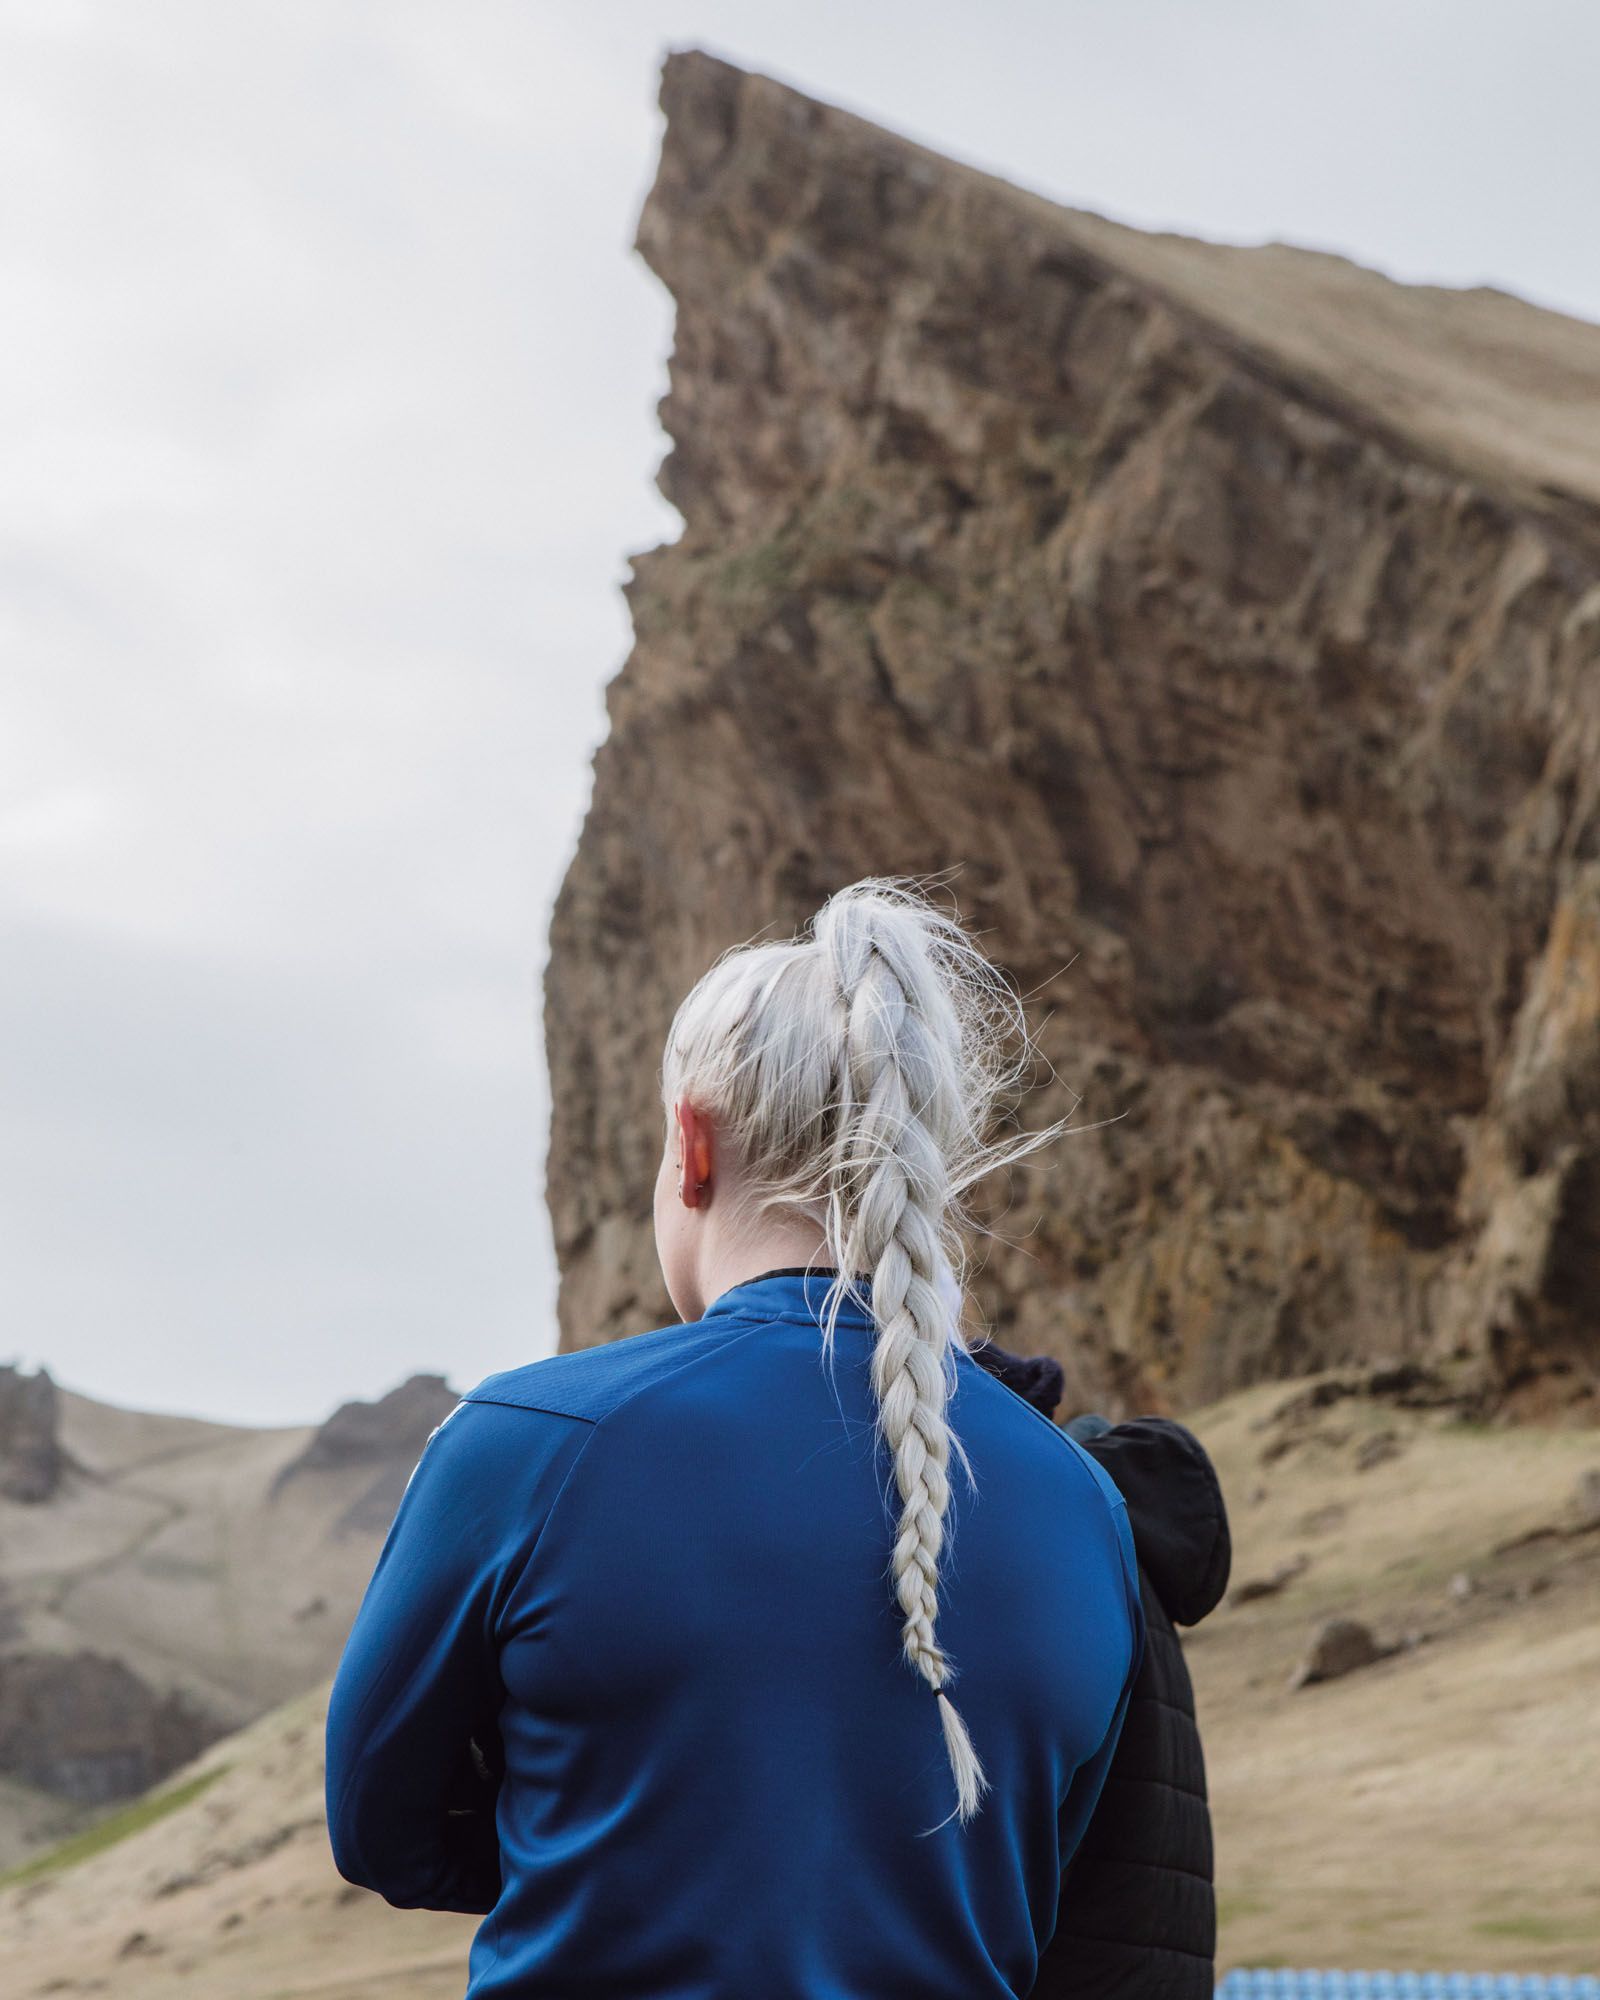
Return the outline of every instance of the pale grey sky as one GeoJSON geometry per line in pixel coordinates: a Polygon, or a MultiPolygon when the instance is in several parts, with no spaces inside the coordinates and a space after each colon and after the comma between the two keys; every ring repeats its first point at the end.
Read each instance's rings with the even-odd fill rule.
{"type": "Polygon", "coordinates": [[[704,46],[1061,200],[1144,227],[1336,249],[1403,279],[1499,286],[1600,320],[1599,10],[1588,0],[1165,0],[816,1],[448,0],[0,0],[0,1312],[0,1352],[105,1399],[256,1423],[304,1421],[426,1368],[463,1387],[552,1347],[554,1266],[540,1195],[547,1108],[538,1015],[548,910],[578,833],[609,679],[625,657],[624,556],[678,532],[654,487],[671,306],[628,247],[660,139],[655,74],[667,46],[704,46]]]}

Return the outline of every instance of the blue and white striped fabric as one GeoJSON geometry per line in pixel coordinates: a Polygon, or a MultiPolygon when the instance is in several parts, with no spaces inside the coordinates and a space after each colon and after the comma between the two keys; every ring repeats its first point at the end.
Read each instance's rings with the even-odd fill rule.
{"type": "Polygon", "coordinates": [[[1600,2000],[1600,1977],[1584,1974],[1530,1974],[1317,1969],[1238,1968],[1228,1973],[1216,1988],[1217,2000],[1600,2000]]]}

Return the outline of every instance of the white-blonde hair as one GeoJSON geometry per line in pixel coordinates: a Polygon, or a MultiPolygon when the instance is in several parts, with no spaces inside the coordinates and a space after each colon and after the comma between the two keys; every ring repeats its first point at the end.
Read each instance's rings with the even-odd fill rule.
{"type": "Polygon", "coordinates": [[[956,1670],[935,1639],[939,1573],[953,1449],[974,1486],[971,1464],[945,1417],[955,1387],[959,1313],[966,1277],[967,1190],[992,1170],[1055,1138],[1062,1125],[1045,1128],[1002,1146],[984,1139],[1000,1094],[1018,1081],[1033,1051],[1019,1000],[955,917],[934,906],[911,877],[867,877],[833,894],[798,938],[731,946],[683,999],[672,1022],[660,1076],[670,1138],[674,1105],[683,1097],[706,1113],[742,1166],[739,1200],[750,1219],[773,1210],[820,1224],[835,1275],[826,1296],[823,1353],[830,1359],[835,1320],[845,1295],[870,1308],[876,1330],[872,1366],[877,1436],[889,1447],[902,1507],[888,1571],[901,1613],[904,1660],[935,1690],[962,1823],[972,1818],[988,1782],[966,1728],[945,1691],[956,1670]],[[870,1277],[870,1299],[857,1290],[857,1276],[870,1277]]]}

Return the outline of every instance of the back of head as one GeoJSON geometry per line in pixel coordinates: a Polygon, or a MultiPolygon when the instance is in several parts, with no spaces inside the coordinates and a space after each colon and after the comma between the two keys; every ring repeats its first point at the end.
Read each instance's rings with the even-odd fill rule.
{"type": "Polygon", "coordinates": [[[686,997],[672,1022],[661,1074],[667,1111],[684,1094],[713,1116],[742,1161],[750,1210],[816,1223],[835,1274],[824,1319],[825,1350],[846,1291],[870,1305],[876,1329],[872,1367],[878,1430],[892,1457],[901,1506],[890,1566],[905,1661],[937,1695],[963,1823],[975,1812],[987,1781],[963,1722],[946,1691],[957,1671],[937,1642],[938,1585],[952,1450],[972,1472],[945,1414],[955,1386],[957,1318],[973,1221],[963,1198],[987,1173],[1056,1137],[1058,1125],[994,1146],[984,1138],[999,1099],[1020,1077],[1032,1051],[1021,1007],[1006,980],[961,926],[905,878],[868,877],[835,893],[798,938],[741,945],[723,954],[686,997]],[[870,1278],[869,1298],[855,1289],[859,1276],[870,1278]]]}

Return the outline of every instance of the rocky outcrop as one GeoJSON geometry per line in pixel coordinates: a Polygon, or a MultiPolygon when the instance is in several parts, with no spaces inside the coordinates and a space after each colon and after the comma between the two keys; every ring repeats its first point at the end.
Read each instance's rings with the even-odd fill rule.
{"type": "Polygon", "coordinates": [[[25,1377],[16,1365],[0,1365],[0,1496],[33,1505],[50,1499],[58,1489],[67,1463],[60,1443],[58,1401],[54,1380],[45,1368],[25,1377]]]}
{"type": "Polygon", "coordinates": [[[346,1473],[353,1469],[372,1469],[372,1479],[335,1521],[333,1531],[342,1535],[382,1534],[387,1528],[429,1435],[460,1400],[441,1375],[416,1374],[375,1402],[351,1401],[340,1406],[315,1433],[305,1449],[278,1473],[270,1490],[274,1495],[290,1482],[317,1473],[346,1473]]]}
{"type": "Polygon", "coordinates": [[[0,1773],[74,1802],[93,1805],[138,1794],[193,1757],[226,1731],[178,1689],[160,1695],[120,1660],[87,1650],[67,1654],[20,1653],[0,1658],[0,1773]]]}
{"type": "Polygon", "coordinates": [[[663,1131],[657,1068],[672,1007],[724,946],[800,924],[833,889],[867,872],[935,873],[1027,997],[1047,1065],[1022,1122],[1073,1116],[1081,1130],[992,1189],[998,1228],[975,1302],[1006,1346],[1056,1354],[1068,1372],[1064,1409],[1181,1410],[1247,1382],[1380,1358],[1465,1364],[1501,1409],[1593,1419],[1600,1396],[1600,424],[1600,331],[1494,293],[1399,287],[1335,258],[1157,238],[1058,207],[706,55],[680,53],[664,67],[665,147],[636,241],[678,306],[660,486],[685,517],[681,541],[633,558],[634,652],[611,685],[590,810],[553,918],[545,1013],[553,1105],[548,1182],[566,1347],[672,1320],[647,1220],[663,1131]]]}

